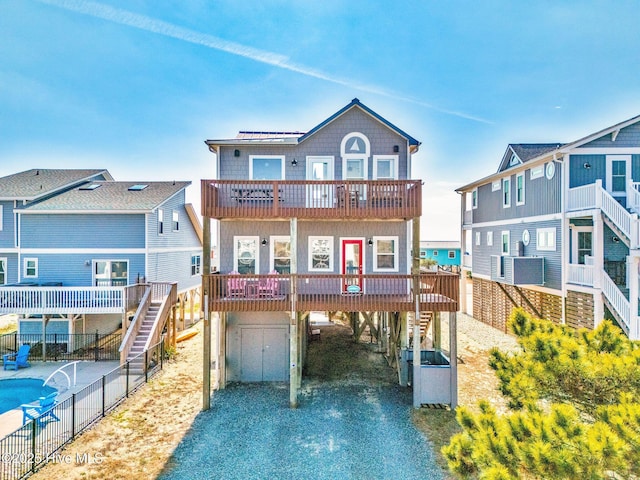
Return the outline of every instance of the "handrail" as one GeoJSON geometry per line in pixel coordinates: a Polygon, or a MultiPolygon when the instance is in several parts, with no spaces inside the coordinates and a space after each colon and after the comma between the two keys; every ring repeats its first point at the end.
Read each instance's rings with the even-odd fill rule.
{"type": "Polygon", "coordinates": [[[151,297],[151,288],[147,284],[147,288],[135,313],[134,318],[126,332],[120,347],[119,350],[121,354],[121,360],[126,362],[126,358],[138,334],[142,321],[140,318],[144,318],[150,305],[151,297]]]}
{"type": "Polygon", "coordinates": [[[163,285],[165,286],[164,294],[162,296],[162,303],[150,332],[145,343],[143,351],[147,350],[150,345],[157,343],[160,337],[159,332],[161,333],[159,326],[165,322],[168,315],[168,311],[175,302],[177,295],[177,283],[167,283],[169,284],[158,284],[158,289],[154,292],[154,296],[159,295],[161,291],[160,288],[163,285]]]}
{"type": "Polygon", "coordinates": [[[68,388],[71,388],[71,381],[68,375],[63,369],[73,364],[73,386],[76,386],[77,369],[76,365],[81,362],[77,361],[73,361],[62,366],[57,369],[51,374],[49,376],[43,383],[43,387],[46,386],[47,382],[58,372],[63,374],[67,379],[68,383],[68,388]]]}
{"type": "MultiPolygon", "coordinates": [[[[618,314],[627,332],[630,332],[631,318],[630,304],[629,302],[612,279],[608,275],[605,270],[602,271],[603,281],[603,286],[602,290],[605,296],[611,305],[618,314]]],[[[637,311],[635,315],[637,318],[637,311]]]]}

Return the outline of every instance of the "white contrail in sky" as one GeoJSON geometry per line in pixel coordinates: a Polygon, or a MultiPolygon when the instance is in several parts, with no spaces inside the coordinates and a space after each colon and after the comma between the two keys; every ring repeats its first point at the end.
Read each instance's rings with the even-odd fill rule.
{"type": "Polygon", "coordinates": [[[207,34],[201,33],[146,16],[95,2],[84,0],[37,0],[42,3],[120,24],[169,37],[247,58],[301,74],[359,90],[415,104],[447,114],[483,123],[493,123],[485,119],[461,112],[444,109],[416,99],[392,93],[380,87],[360,83],[330,75],[304,65],[293,62],[287,56],[247,46],[207,34]]]}

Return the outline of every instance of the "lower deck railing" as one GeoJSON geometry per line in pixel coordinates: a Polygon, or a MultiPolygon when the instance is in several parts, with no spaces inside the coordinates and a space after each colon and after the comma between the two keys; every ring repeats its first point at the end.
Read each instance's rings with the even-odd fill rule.
{"type": "Polygon", "coordinates": [[[203,285],[209,296],[209,306],[211,311],[308,311],[316,310],[355,311],[414,311],[417,299],[421,311],[457,311],[459,298],[459,275],[439,272],[418,275],[419,291],[414,290],[414,275],[383,275],[379,274],[347,275],[328,274],[256,275],[223,274],[207,275],[203,276],[203,285]]]}
{"type": "Polygon", "coordinates": [[[120,360],[118,349],[121,341],[121,333],[101,334],[97,333],[91,334],[44,334],[24,334],[12,333],[0,335],[0,355],[16,352],[24,344],[29,344],[31,347],[28,360],[43,361],[76,360],[97,361],[120,360]]]}

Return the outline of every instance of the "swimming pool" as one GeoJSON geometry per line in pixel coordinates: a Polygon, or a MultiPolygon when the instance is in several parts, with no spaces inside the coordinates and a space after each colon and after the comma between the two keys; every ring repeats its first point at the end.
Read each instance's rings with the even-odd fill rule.
{"type": "Polygon", "coordinates": [[[6,379],[0,380],[0,414],[19,407],[21,404],[28,403],[38,400],[38,397],[45,396],[57,390],[49,386],[43,386],[43,380],[31,378],[21,378],[17,379],[6,379]]]}

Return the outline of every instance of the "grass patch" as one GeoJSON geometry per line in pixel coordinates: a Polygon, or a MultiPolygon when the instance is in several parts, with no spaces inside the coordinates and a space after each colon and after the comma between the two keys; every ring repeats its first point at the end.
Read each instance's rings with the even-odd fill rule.
{"type": "Polygon", "coordinates": [[[436,455],[436,462],[446,473],[448,470],[447,462],[441,452],[442,447],[449,444],[451,437],[462,431],[456,420],[456,412],[449,409],[432,409],[423,407],[412,412],[412,420],[418,429],[425,434],[433,445],[433,449],[436,455]]]}

